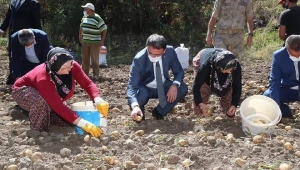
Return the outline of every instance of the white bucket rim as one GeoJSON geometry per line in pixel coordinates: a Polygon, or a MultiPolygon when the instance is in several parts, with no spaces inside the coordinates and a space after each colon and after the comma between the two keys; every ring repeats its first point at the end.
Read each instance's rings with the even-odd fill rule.
{"type": "Polygon", "coordinates": [[[277,111],[278,109],[278,116],[273,120],[271,121],[273,122],[277,122],[279,118],[279,122],[281,120],[282,114],[278,104],[271,98],[263,95],[253,95],[251,96],[250,96],[245,99],[244,100],[241,104],[240,107],[240,117],[241,115],[243,121],[243,119],[247,119],[246,118],[243,113],[242,110],[243,108],[247,108],[243,105],[245,105],[247,100],[256,99],[260,99],[265,100],[272,103],[274,106],[274,108],[275,106],[277,111]]]}

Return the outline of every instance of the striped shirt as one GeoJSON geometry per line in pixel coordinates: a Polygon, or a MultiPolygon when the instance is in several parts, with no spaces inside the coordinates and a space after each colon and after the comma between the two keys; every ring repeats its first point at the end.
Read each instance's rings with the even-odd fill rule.
{"type": "Polygon", "coordinates": [[[82,42],[85,43],[100,43],[101,37],[101,32],[107,29],[107,27],[104,21],[99,15],[95,13],[93,16],[83,17],[81,21],[80,27],[82,30],[82,42]]]}

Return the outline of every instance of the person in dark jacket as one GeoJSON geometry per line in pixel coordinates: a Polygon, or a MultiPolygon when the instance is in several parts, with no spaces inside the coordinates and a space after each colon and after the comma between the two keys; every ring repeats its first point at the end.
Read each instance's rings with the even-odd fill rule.
{"type": "Polygon", "coordinates": [[[242,80],[241,71],[241,67],[236,57],[233,53],[227,50],[220,48],[207,48],[200,51],[193,60],[195,80],[192,88],[194,97],[194,113],[197,114],[201,114],[201,113],[205,116],[209,116],[209,109],[207,105],[209,98],[212,93],[219,97],[220,104],[225,114],[229,117],[233,117],[235,114],[237,105],[238,105],[241,95],[242,87],[241,78],[242,80]]]}
{"type": "Polygon", "coordinates": [[[38,1],[36,0],[11,0],[9,7],[9,8],[3,21],[1,25],[0,26],[0,37],[8,28],[9,46],[8,44],[9,60],[9,74],[7,79],[6,84],[11,85],[13,84],[13,78],[11,74],[12,70],[11,61],[11,38],[10,40],[11,35],[18,31],[22,29],[31,28],[38,29],[42,30],[40,19],[40,5],[38,1]]]}
{"type": "Polygon", "coordinates": [[[12,66],[12,73],[14,82],[17,78],[18,78],[24,75],[28,72],[35,68],[38,65],[47,61],[47,55],[51,48],[49,42],[47,34],[43,31],[36,29],[23,29],[13,34],[11,38],[12,48],[11,62],[12,66]]]}

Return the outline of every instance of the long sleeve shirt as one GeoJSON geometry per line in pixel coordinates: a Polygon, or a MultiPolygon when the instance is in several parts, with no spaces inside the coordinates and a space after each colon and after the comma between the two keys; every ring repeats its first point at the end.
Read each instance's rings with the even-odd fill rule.
{"type": "Polygon", "coordinates": [[[35,88],[39,93],[42,96],[52,109],[52,110],[60,116],[65,120],[71,123],[75,121],[78,117],[78,115],[70,109],[70,108],[63,104],[63,100],[64,101],[72,97],[74,93],[75,87],[75,81],[86,91],[92,100],[96,97],[100,96],[100,92],[96,86],[87,76],[83,71],[78,63],[74,61],[73,67],[71,71],[73,76],[72,81],[72,88],[69,93],[65,98],[61,99],[57,91],[54,83],[51,79],[49,73],[46,72],[46,64],[41,64],[36,67],[25,75],[16,81],[13,87],[15,89],[25,86],[29,86],[35,88]]]}
{"type": "MultiPolygon", "coordinates": [[[[209,85],[211,84],[210,81],[211,77],[214,78],[214,75],[211,75],[211,66],[210,62],[205,63],[207,64],[202,65],[202,66],[198,71],[196,77],[194,81],[193,89],[194,97],[195,104],[198,105],[201,103],[202,103],[202,98],[200,93],[200,89],[203,84],[206,83],[209,85]]],[[[241,82],[241,67],[239,63],[237,63],[237,66],[235,70],[233,70],[232,75],[233,73],[232,82],[232,99],[231,104],[237,107],[238,104],[241,96],[242,85],[241,82]]],[[[220,85],[223,85],[225,82],[227,78],[228,74],[218,73],[218,77],[220,85]]]]}

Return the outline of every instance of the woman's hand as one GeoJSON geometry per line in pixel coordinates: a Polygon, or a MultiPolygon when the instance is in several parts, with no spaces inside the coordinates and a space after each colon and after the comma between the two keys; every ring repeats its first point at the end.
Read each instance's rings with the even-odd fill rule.
{"type": "Polygon", "coordinates": [[[232,105],[229,109],[228,108],[227,114],[229,117],[233,117],[234,116],[236,111],[236,107],[232,105]]]}
{"type": "Polygon", "coordinates": [[[202,103],[200,103],[199,106],[201,111],[205,117],[208,117],[209,116],[208,112],[208,108],[206,104],[202,103]]]}

